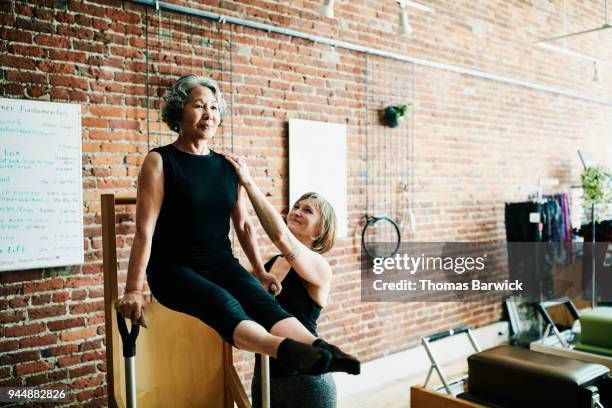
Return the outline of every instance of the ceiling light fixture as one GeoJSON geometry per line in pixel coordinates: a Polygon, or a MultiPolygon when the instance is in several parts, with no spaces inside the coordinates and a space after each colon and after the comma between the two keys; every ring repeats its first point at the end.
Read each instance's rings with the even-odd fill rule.
{"type": "Polygon", "coordinates": [[[394,0],[399,4],[400,8],[399,21],[399,25],[397,33],[401,35],[409,35],[413,32],[413,28],[411,26],[408,22],[408,17],[407,8],[409,7],[414,8],[418,10],[430,13],[435,14],[435,10],[432,8],[412,1],[406,0],[394,0]]]}
{"type": "Polygon", "coordinates": [[[332,18],[334,17],[334,11],[333,9],[335,0],[326,0],[325,4],[320,6],[319,13],[320,15],[325,17],[332,18]]]}
{"type": "Polygon", "coordinates": [[[406,7],[404,5],[400,4],[399,27],[397,33],[401,35],[409,35],[414,31],[408,22],[408,19],[406,7]]]}
{"type": "Polygon", "coordinates": [[[599,65],[598,61],[593,61],[594,67],[594,72],[593,81],[596,82],[600,82],[602,79],[599,67],[599,65]]]}

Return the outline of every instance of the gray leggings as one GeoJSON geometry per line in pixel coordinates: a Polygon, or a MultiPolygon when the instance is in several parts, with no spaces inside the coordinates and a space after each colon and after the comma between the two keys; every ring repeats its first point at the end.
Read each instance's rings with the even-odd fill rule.
{"type": "MultiPolygon", "coordinates": [[[[331,373],[320,375],[307,375],[297,374],[281,377],[271,377],[270,382],[271,408],[336,408],[336,385],[331,373]]],[[[261,387],[260,366],[256,364],[251,385],[252,403],[252,408],[261,408],[261,387]]]]}

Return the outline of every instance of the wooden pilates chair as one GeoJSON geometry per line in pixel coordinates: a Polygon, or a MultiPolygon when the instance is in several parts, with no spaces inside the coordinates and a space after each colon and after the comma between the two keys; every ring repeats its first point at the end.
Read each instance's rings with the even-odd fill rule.
{"type": "MultiPolygon", "coordinates": [[[[221,339],[217,333],[197,319],[190,316],[172,311],[153,301],[146,306],[146,317],[148,328],[141,328],[136,344],[136,402],[139,407],[181,407],[230,408],[235,404],[240,408],[251,408],[250,403],[233,365],[232,347],[221,339]]],[[[122,343],[118,328],[114,302],[119,296],[117,281],[117,259],[115,205],[135,205],[136,195],[118,196],[111,194],[101,194],[105,315],[108,407],[126,407],[124,359],[122,353],[122,343]]]]}

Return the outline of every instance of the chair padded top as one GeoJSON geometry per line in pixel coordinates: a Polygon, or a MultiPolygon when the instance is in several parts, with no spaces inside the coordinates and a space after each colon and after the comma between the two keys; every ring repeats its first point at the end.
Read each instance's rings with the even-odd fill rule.
{"type": "Polygon", "coordinates": [[[603,365],[583,362],[576,360],[508,346],[500,346],[469,356],[468,361],[469,376],[468,381],[468,392],[472,395],[499,402],[503,405],[528,407],[527,406],[565,406],[576,407],[581,406],[580,401],[585,398],[585,387],[592,384],[601,377],[609,373],[609,369],[603,365]]]}

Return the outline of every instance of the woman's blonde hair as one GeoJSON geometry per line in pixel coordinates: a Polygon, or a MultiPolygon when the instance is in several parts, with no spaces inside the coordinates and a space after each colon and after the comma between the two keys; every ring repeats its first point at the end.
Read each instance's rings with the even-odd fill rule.
{"type": "Polygon", "coordinates": [[[312,250],[319,253],[325,253],[332,249],[336,240],[337,221],[335,212],[331,204],[319,194],[314,192],[307,192],[298,199],[295,204],[307,199],[313,199],[320,214],[320,233],[314,241],[312,246],[312,250]]]}

